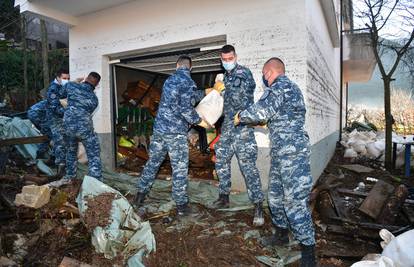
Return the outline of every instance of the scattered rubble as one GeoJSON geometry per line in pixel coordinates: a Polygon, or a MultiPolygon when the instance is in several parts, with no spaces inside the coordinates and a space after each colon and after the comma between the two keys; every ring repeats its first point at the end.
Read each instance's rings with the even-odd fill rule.
{"type": "Polygon", "coordinates": [[[24,186],[22,189],[22,193],[16,195],[15,201],[14,203],[18,206],[22,205],[28,207],[32,208],[37,209],[43,206],[49,202],[50,198],[50,188],[47,186],[27,185],[29,186],[24,186]]]}

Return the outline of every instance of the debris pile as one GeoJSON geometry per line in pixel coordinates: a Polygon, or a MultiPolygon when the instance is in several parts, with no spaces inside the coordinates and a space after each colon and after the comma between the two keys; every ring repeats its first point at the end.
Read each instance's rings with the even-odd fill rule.
{"type": "Polygon", "coordinates": [[[413,191],[413,182],[395,176],[383,170],[357,164],[343,164],[343,149],[339,149],[320,178],[312,193],[312,198],[317,211],[314,218],[317,231],[317,243],[320,256],[327,259],[331,257],[347,260],[349,264],[363,258],[367,254],[381,252],[379,244],[382,239],[377,233],[384,228],[396,236],[412,228],[414,221],[414,200],[409,193],[413,191]]]}
{"type": "MultiPolygon", "coordinates": [[[[341,144],[345,149],[344,157],[349,159],[354,160],[358,158],[366,158],[371,160],[375,160],[382,163],[385,159],[384,153],[385,151],[385,136],[384,132],[366,131],[359,131],[355,129],[351,132],[345,132],[342,139],[341,144]]],[[[410,135],[401,136],[393,133],[392,141],[397,143],[396,160],[395,164],[396,168],[401,168],[404,164],[404,156],[405,148],[401,143],[408,142],[414,142],[414,136],[410,135]]],[[[414,164],[414,145],[411,148],[411,164],[414,164]]]]}

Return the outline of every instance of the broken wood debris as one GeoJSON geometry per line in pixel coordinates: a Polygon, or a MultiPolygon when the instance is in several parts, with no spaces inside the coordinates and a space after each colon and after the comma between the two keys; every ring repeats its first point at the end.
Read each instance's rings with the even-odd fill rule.
{"type": "Polygon", "coordinates": [[[390,194],[394,191],[394,187],[391,185],[381,180],[379,180],[374,186],[372,190],[369,193],[367,197],[362,204],[359,209],[361,211],[366,214],[375,219],[380,215],[382,208],[387,200],[390,194]]]}
{"type": "Polygon", "coordinates": [[[36,136],[32,137],[27,137],[13,138],[0,140],[0,147],[5,146],[17,145],[28,144],[42,143],[48,141],[48,137],[46,136],[36,136]]]}

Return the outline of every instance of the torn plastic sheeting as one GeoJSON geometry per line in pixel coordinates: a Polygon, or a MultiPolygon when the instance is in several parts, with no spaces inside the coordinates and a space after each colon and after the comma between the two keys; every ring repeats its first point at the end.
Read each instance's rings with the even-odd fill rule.
{"type": "MultiPolygon", "coordinates": [[[[213,202],[218,198],[218,188],[206,181],[195,181],[189,180],[188,189],[188,194],[192,203],[198,203],[211,208],[213,202]]],[[[115,173],[105,170],[104,169],[103,175],[105,183],[123,192],[130,192],[135,193],[137,189],[136,188],[138,177],[134,177],[123,173],[115,173]]],[[[158,201],[160,205],[164,204],[171,201],[171,186],[172,182],[163,180],[156,179],[149,194],[149,199],[158,201]]],[[[252,209],[253,205],[250,201],[246,192],[234,194],[230,194],[230,208],[226,209],[220,209],[223,211],[236,211],[252,209]]],[[[79,164],[78,166],[79,172],[78,176],[87,174],[87,166],[79,164]]],[[[263,205],[267,205],[265,201],[263,205]]]]}
{"type": "Polygon", "coordinates": [[[92,243],[96,251],[104,254],[105,257],[111,259],[115,257],[120,253],[128,260],[128,266],[138,267],[143,266],[142,261],[143,256],[155,250],[155,239],[150,227],[149,222],[143,222],[140,217],[136,214],[126,198],[119,192],[107,185],[90,176],[85,176],[77,199],[79,210],[82,217],[87,209],[87,201],[88,197],[98,196],[103,193],[111,193],[115,194],[120,198],[113,199],[110,219],[111,223],[104,228],[99,226],[94,229],[92,235],[92,243]]]}
{"type": "MultiPolygon", "coordinates": [[[[32,127],[32,123],[28,120],[24,120],[16,117],[12,118],[0,116],[0,136],[6,139],[26,137],[30,137],[39,136],[40,134],[36,129],[32,127]]],[[[36,159],[36,153],[38,148],[37,144],[25,144],[23,145],[15,145],[16,148],[23,157],[27,159],[36,159]]],[[[55,173],[41,160],[36,160],[38,169],[47,175],[51,176],[55,173]]]]}

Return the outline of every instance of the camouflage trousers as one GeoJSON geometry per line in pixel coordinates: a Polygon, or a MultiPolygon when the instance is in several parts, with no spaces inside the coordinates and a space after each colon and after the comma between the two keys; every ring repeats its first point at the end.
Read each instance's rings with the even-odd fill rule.
{"type": "Polygon", "coordinates": [[[307,245],[311,245],[315,244],[314,229],[311,215],[309,207],[309,196],[312,188],[313,180],[310,172],[309,155],[309,149],[305,147],[292,152],[285,149],[272,149],[271,154],[271,167],[269,177],[268,198],[268,202],[272,217],[272,220],[275,225],[282,228],[290,228],[296,240],[302,244],[307,245]]]}
{"type": "Polygon", "coordinates": [[[216,172],[219,178],[219,194],[229,194],[231,189],[231,162],[233,155],[236,155],[237,160],[246,185],[249,198],[252,203],[257,203],[262,202],[264,198],[259,172],[256,166],[257,154],[258,150],[253,131],[245,129],[242,132],[233,136],[221,136],[218,142],[215,146],[216,158],[216,162],[215,166],[216,172]]]}
{"type": "Polygon", "coordinates": [[[66,160],[66,146],[65,131],[63,123],[63,119],[59,118],[52,118],[50,121],[50,128],[52,135],[53,149],[55,157],[55,164],[65,164],[66,160]]]}
{"type": "Polygon", "coordinates": [[[151,138],[149,149],[149,158],[145,165],[137,185],[138,192],[143,193],[148,193],[150,190],[153,184],[159,169],[167,154],[168,153],[170,159],[172,171],[172,197],[178,206],[189,202],[187,191],[188,183],[188,172],[189,156],[187,136],[179,134],[168,134],[154,133],[151,138]]]}
{"type": "MultiPolygon", "coordinates": [[[[41,152],[47,152],[49,149],[49,145],[52,139],[52,133],[50,128],[50,124],[49,120],[42,118],[37,117],[37,116],[36,112],[29,109],[28,113],[27,114],[29,119],[38,130],[39,130],[41,134],[46,136],[50,139],[38,145],[38,151],[41,152]]],[[[54,154],[52,148],[52,155],[54,154]]]]}
{"type": "Polygon", "coordinates": [[[65,121],[65,128],[67,132],[66,138],[67,142],[66,169],[66,178],[75,178],[77,173],[77,164],[78,142],[81,142],[85,148],[88,161],[88,175],[102,181],[102,168],[100,154],[100,146],[98,137],[96,133],[94,132],[93,127],[90,123],[72,123],[69,121],[65,121]]]}

